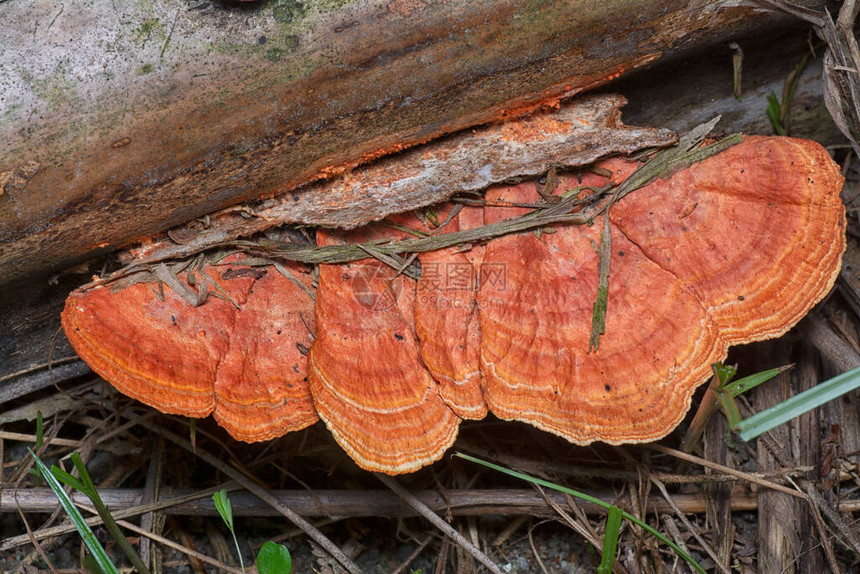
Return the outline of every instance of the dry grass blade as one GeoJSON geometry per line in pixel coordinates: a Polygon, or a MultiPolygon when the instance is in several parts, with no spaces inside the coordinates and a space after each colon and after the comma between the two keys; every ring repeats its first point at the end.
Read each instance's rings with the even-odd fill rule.
{"type": "MultiPolygon", "coordinates": [[[[583,524],[573,519],[562,507],[549,497],[543,488],[538,485],[533,485],[536,490],[543,496],[546,501],[558,514],[567,525],[590,543],[598,551],[602,548],[603,544],[597,535],[586,521],[582,521],[583,524]]],[[[577,510],[579,509],[572,497],[565,495],[568,500],[568,505],[577,510]]]]}
{"type": "MultiPolygon", "coordinates": [[[[565,493],[564,495],[568,505],[578,517],[575,519],[567,513],[561,505],[554,501],[540,485],[532,485],[544,498],[549,506],[553,508],[567,525],[585,539],[597,552],[601,552],[604,548],[604,544],[601,538],[587,520],[582,510],[571,495],[565,493]]],[[[618,574],[625,574],[629,571],[617,561],[613,564],[612,571],[618,574]]]]}
{"type": "Polygon", "coordinates": [[[292,272],[279,262],[273,261],[272,263],[277,271],[287,278],[308,295],[311,300],[315,300],[316,296],[315,292],[310,289],[301,281],[292,272]]]}
{"type": "Polygon", "coordinates": [[[420,273],[411,264],[410,259],[404,259],[395,255],[389,255],[369,245],[357,244],[355,245],[368,255],[389,266],[395,270],[397,275],[403,274],[413,279],[419,279],[420,273]]]}
{"type": "Polygon", "coordinates": [[[744,472],[722,465],[658,444],[650,444],[646,447],[655,451],[670,455],[682,460],[693,463],[725,473],[746,481],[802,499],[807,499],[806,495],[798,491],[759,477],[749,473],[744,472]]]}
{"type": "Polygon", "coordinates": [[[605,323],[608,303],[609,281],[611,253],[611,240],[609,212],[608,208],[604,213],[599,249],[598,272],[598,284],[596,296],[593,306],[593,313],[588,352],[597,351],[599,347],[599,341],[605,330],[605,323]]]}
{"type": "Polygon", "coordinates": [[[159,280],[167,285],[190,305],[196,307],[202,304],[206,300],[205,292],[195,291],[193,290],[163,263],[158,263],[155,267],[155,273],[159,280]]]}
{"type": "Polygon", "coordinates": [[[531,550],[533,555],[541,570],[544,574],[550,574],[541,558],[533,539],[533,530],[538,525],[531,525],[528,530],[528,539],[531,550]]]}

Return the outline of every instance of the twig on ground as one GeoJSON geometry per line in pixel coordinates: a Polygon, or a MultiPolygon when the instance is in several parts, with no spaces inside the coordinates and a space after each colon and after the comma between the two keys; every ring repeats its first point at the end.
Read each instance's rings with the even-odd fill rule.
{"type": "Polygon", "coordinates": [[[805,485],[805,489],[809,497],[810,512],[812,516],[821,545],[823,549],[829,566],[833,574],[841,574],[842,571],[839,565],[832,545],[828,537],[826,527],[819,511],[818,502],[822,497],[815,485],[810,482],[805,485]]]}
{"type": "Polygon", "coordinates": [[[465,550],[494,574],[503,574],[498,566],[485,554],[455,529],[435,513],[425,504],[390,477],[379,473],[375,473],[376,477],[387,487],[400,497],[417,512],[465,550]]]}
{"type": "Polygon", "coordinates": [[[227,475],[256,496],[274,508],[301,529],[344,567],[351,574],[361,573],[361,569],[344,553],[321,532],[315,527],[278,500],[262,487],[239,471],[200,449],[193,448],[190,442],[168,430],[148,425],[143,425],[149,427],[152,432],[160,434],[165,438],[178,445],[227,475]]]}
{"type": "Polygon", "coordinates": [[[540,556],[533,539],[533,530],[538,525],[534,524],[528,528],[527,536],[529,544],[533,555],[541,570],[545,574],[550,574],[540,556]]]}
{"type": "MultiPolygon", "coordinates": [[[[689,554],[690,550],[687,545],[685,540],[672,516],[668,514],[661,515],[662,521],[666,530],[677,545],[689,554]]],[[[683,568],[679,565],[681,564],[680,560],[676,555],[671,571],[674,572],[683,568]]]]}
{"type": "Polygon", "coordinates": [[[648,444],[647,448],[690,462],[737,477],[737,478],[763,486],[798,498],[805,499],[807,498],[805,494],[789,488],[744,472],[712,462],[702,458],[687,454],[677,450],[657,444],[648,444]]]}
{"type": "Polygon", "coordinates": [[[225,572],[233,574],[245,574],[242,570],[230,566],[224,563],[197,551],[177,543],[171,540],[153,533],[134,524],[123,520],[119,520],[116,522],[124,528],[150,539],[163,545],[193,557],[201,561],[214,566],[225,572]]]}
{"type": "Polygon", "coordinates": [[[431,535],[425,538],[408,557],[404,560],[402,564],[395,569],[391,574],[402,574],[409,565],[426,547],[433,539],[434,537],[431,535]]]}
{"type": "Polygon", "coordinates": [[[692,525],[685,515],[677,506],[663,483],[658,480],[651,478],[651,482],[656,486],[669,505],[673,507],[676,517],[684,524],[688,531],[705,551],[714,563],[717,568],[724,574],[731,574],[731,570],[728,565],[722,563],[720,559],[711,547],[701,536],[697,528],[692,525]]]}
{"type": "Polygon", "coordinates": [[[840,512],[832,507],[821,495],[813,485],[809,485],[806,489],[810,500],[814,501],[815,509],[820,510],[832,523],[837,530],[844,538],[845,543],[857,554],[860,555],[860,535],[854,523],[847,521],[840,512]]]}
{"type": "MultiPolygon", "coordinates": [[[[199,490],[177,490],[175,496],[149,504],[139,504],[143,490],[138,488],[100,489],[100,494],[117,518],[128,518],[155,511],[174,516],[217,516],[209,496],[223,488],[231,492],[231,501],[235,516],[278,516],[276,511],[250,494],[241,491],[235,482],[231,481],[213,487],[199,490]]],[[[305,517],[324,517],[331,516],[352,517],[373,516],[395,518],[414,516],[416,512],[404,508],[397,496],[388,491],[343,489],[339,490],[285,490],[271,491],[272,496],[305,517]]],[[[450,505],[446,505],[437,491],[425,490],[413,492],[415,496],[436,512],[445,512],[448,506],[453,516],[495,516],[500,515],[550,517],[556,512],[539,493],[529,489],[473,489],[448,491],[450,505]]],[[[48,488],[36,487],[19,490],[17,504],[10,489],[0,489],[0,512],[14,511],[17,505],[23,512],[49,512],[57,506],[48,488]]],[[[705,512],[706,497],[703,493],[676,494],[676,503],[687,515],[705,512]]],[[[738,512],[756,509],[755,496],[747,489],[737,486],[732,495],[732,510],[738,512]]],[[[645,502],[648,512],[664,513],[672,509],[658,497],[652,496],[645,502]]],[[[605,514],[605,508],[580,500],[577,505],[586,515],[597,516],[605,514]]],[[[840,508],[848,512],[860,510],[860,500],[846,499],[840,502],[840,508]]],[[[562,493],[547,492],[546,497],[562,509],[568,501],[562,493]]],[[[592,493],[607,504],[617,503],[617,495],[608,491],[592,493]]],[[[39,539],[72,531],[60,529],[38,530],[39,539]]],[[[0,551],[11,549],[21,537],[11,537],[0,543],[0,551]]],[[[73,501],[83,501],[83,497],[73,493],[73,501]]],[[[98,522],[91,519],[87,522],[92,526],[98,522]]]]}

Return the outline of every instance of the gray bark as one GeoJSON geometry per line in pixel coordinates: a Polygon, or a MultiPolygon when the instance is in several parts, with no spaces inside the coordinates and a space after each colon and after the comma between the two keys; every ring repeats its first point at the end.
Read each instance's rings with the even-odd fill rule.
{"type": "Polygon", "coordinates": [[[184,0],[117,3],[39,0],[8,0],[0,13],[0,284],[66,267],[139,238],[253,197],[267,197],[378,156],[464,128],[519,113],[616,78],[618,74],[662,57],[676,57],[748,32],[760,33],[789,21],[756,5],[741,5],[733,1],[707,2],[636,0],[623,5],[582,0],[563,2],[374,0],[325,2],[270,1],[238,6],[206,5],[205,11],[184,0]]]}

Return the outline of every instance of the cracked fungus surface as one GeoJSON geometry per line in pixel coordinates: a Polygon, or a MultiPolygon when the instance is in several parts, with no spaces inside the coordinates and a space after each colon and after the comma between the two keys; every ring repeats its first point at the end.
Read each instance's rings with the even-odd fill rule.
{"type": "MultiPolygon", "coordinates": [[[[113,292],[105,286],[78,291],[69,296],[62,320],[67,334],[81,357],[122,392],[166,412],[198,417],[211,413],[234,437],[249,441],[266,439],[308,426],[320,417],[346,452],[363,468],[394,474],[413,471],[440,458],[454,442],[461,419],[481,419],[490,411],[501,418],[527,422],[578,444],[644,442],[661,438],[677,426],[688,410],[694,390],[709,377],[711,363],[724,359],[730,345],[781,336],[833,287],[845,246],[844,211],[839,196],[843,177],[822,147],[813,142],[784,138],[747,137],[742,143],[626,196],[610,208],[611,266],[605,332],[596,351],[588,352],[593,304],[597,293],[600,225],[560,226],[547,232],[511,234],[482,244],[420,254],[422,273],[417,282],[372,259],[339,265],[321,265],[315,305],[303,291],[274,269],[227,273],[224,266],[207,270],[239,306],[214,296],[195,309],[165,287],[162,302],[151,285],[138,284],[113,292]]],[[[534,203],[540,199],[533,182],[489,188],[487,207],[460,210],[441,231],[448,232],[496,222],[522,213],[506,203],[534,203]]],[[[319,231],[319,245],[404,237],[404,232],[377,225],[350,232],[319,231]]],[[[556,194],[584,185],[602,186],[607,178],[588,174],[561,177],[556,194]]],[[[600,163],[619,182],[637,167],[631,160],[612,159],[600,163]]],[[[429,231],[418,217],[403,215],[395,223],[429,231]]],[[[439,222],[449,218],[451,205],[436,209],[439,222]]],[[[239,261],[226,269],[244,269],[239,261]]]]}

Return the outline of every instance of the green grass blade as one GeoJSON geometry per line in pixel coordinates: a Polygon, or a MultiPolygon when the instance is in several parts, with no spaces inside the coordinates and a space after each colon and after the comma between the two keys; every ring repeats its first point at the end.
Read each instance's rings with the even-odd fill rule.
{"type": "MultiPolygon", "coordinates": [[[[508,469],[480,459],[461,453],[455,453],[456,456],[519,479],[554,490],[565,493],[600,506],[608,511],[616,507],[597,498],[582,492],[555,484],[551,482],[508,469]]],[[[676,554],[690,564],[694,569],[702,574],[707,573],[695,560],[676,544],[649,525],[636,517],[618,508],[623,518],[635,524],[657,538],[672,549],[676,554]]]]}
{"type": "Polygon", "coordinates": [[[85,490],[85,486],[83,482],[66,471],[57,465],[52,465],[51,472],[56,479],[64,484],[89,496],[89,494],[85,490]]]}
{"type": "Polygon", "coordinates": [[[75,480],[80,486],[75,487],[89,498],[95,510],[103,522],[105,527],[129,560],[138,574],[150,574],[149,570],[141,558],[134,549],[131,544],[102,500],[78,452],[73,452],[70,458],[78,473],[81,478],[77,479],[55,465],[52,469],[52,473],[59,479],[72,486],[75,480]],[[68,481],[71,477],[72,482],[68,481]]]}
{"type": "Polygon", "coordinates": [[[101,570],[106,574],[118,574],[118,571],[110,559],[79,511],[74,505],[71,499],[63,489],[61,484],[31,449],[30,453],[34,460],[38,471],[55,494],[77,530],[101,570]]]}
{"type": "Polygon", "coordinates": [[[232,506],[226,490],[223,489],[213,494],[212,499],[217,511],[227,526],[233,538],[239,560],[241,570],[245,572],[241,551],[235,531],[232,512],[232,506]]]}
{"type": "Polygon", "coordinates": [[[613,505],[609,511],[607,518],[604,536],[604,543],[601,561],[597,570],[598,574],[611,574],[613,570],[614,566],[617,547],[623,515],[621,510],[613,505]]]}
{"type": "Polygon", "coordinates": [[[747,391],[771,379],[777,375],[791,368],[794,365],[786,365],[784,366],[759,372],[733,381],[723,386],[723,390],[734,398],[747,391]]]}
{"type": "Polygon", "coordinates": [[[777,426],[786,422],[825,403],[837,398],[860,387],[860,366],[822,383],[742,421],[733,428],[741,438],[747,441],[753,439],[777,426]]]}
{"type": "Polygon", "coordinates": [[[711,365],[712,370],[718,378],[721,387],[725,386],[735,377],[737,370],[735,366],[730,365],[726,365],[721,362],[718,362],[711,365]]]}
{"type": "Polygon", "coordinates": [[[99,506],[104,506],[104,505],[92,480],[78,452],[74,452],[70,455],[70,459],[78,472],[80,480],[84,487],[79,489],[99,506]]]}
{"type": "Polygon", "coordinates": [[[94,574],[105,574],[103,570],[99,566],[96,560],[91,556],[87,554],[83,558],[82,562],[85,573],[94,574]]]}
{"type": "Polygon", "coordinates": [[[771,123],[775,133],[782,136],[787,135],[781,121],[781,105],[777,97],[773,92],[767,96],[768,104],[766,110],[767,115],[771,123]]]}
{"type": "Polygon", "coordinates": [[[232,506],[226,491],[227,490],[223,489],[212,495],[213,502],[217,511],[225,523],[231,531],[234,530],[232,510],[232,506]]]}
{"type": "Polygon", "coordinates": [[[256,563],[259,574],[290,574],[292,570],[292,565],[291,556],[288,549],[284,545],[277,544],[272,541],[267,541],[261,548],[258,554],[256,563]]]}
{"type": "Polygon", "coordinates": [[[718,389],[715,393],[718,403],[722,411],[728,422],[729,426],[733,428],[736,425],[741,422],[742,418],[741,414],[734,397],[723,389],[718,389]]]}

